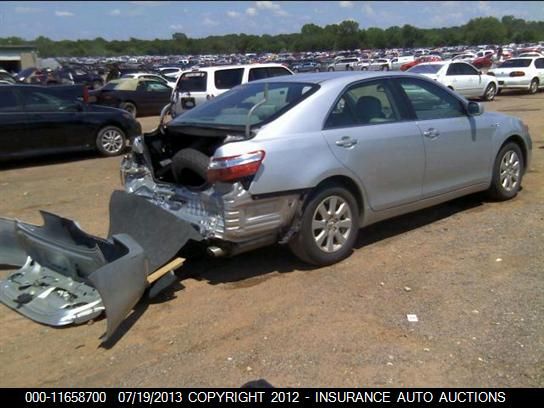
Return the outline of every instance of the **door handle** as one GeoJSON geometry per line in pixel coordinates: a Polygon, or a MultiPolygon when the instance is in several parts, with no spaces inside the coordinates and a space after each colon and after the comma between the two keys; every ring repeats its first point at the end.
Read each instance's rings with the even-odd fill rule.
{"type": "Polygon", "coordinates": [[[358,143],[356,139],[353,139],[348,136],[343,136],[341,139],[336,141],[335,144],[340,147],[348,148],[352,147],[358,143]]]}
{"type": "Polygon", "coordinates": [[[434,139],[438,138],[440,134],[439,131],[433,128],[430,128],[422,133],[426,137],[430,139],[434,139]]]}

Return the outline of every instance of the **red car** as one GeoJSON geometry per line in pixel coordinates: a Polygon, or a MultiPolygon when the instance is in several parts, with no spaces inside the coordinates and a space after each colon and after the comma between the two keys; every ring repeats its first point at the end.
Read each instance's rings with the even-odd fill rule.
{"type": "Polygon", "coordinates": [[[485,68],[489,68],[492,66],[493,62],[492,57],[493,59],[493,54],[489,54],[475,59],[472,61],[472,65],[479,69],[485,68]]]}
{"type": "Polygon", "coordinates": [[[415,60],[402,65],[400,68],[401,71],[405,71],[416,65],[421,64],[419,63],[429,62],[442,61],[442,57],[435,55],[429,55],[427,56],[422,56],[416,59],[415,60]]]}

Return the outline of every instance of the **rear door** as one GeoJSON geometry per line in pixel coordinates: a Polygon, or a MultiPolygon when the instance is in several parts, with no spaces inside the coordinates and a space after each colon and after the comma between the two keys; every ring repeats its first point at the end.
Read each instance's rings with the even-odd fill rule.
{"type": "Polygon", "coordinates": [[[434,83],[414,78],[398,78],[397,82],[406,99],[405,104],[413,109],[413,114],[422,133],[425,147],[425,176],[423,184],[423,198],[430,197],[487,181],[489,177],[489,170],[491,166],[492,136],[496,129],[484,118],[480,116],[468,116],[462,101],[434,83]]]}
{"type": "Polygon", "coordinates": [[[163,83],[155,80],[145,80],[145,89],[144,102],[147,108],[146,110],[150,114],[158,115],[161,111],[164,106],[167,105],[170,99],[171,91],[170,87],[163,83]]]}
{"type": "Polygon", "coordinates": [[[421,196],[425,164],[425,155],[422,135],[416,122],[408,119],[404,106],[398,103],[398,94],[388,84],[389,80],[373,80],[356,83],[346,90],[336,102],[324,125],[323,135],[336,158],[356,174],[365,189],[369,205],[375,210],[383,210],[418,200],[421,196]]]}
{"type": "Polygon", "coordinates": [[[8,86],[0,86],[0,159],[7,159],[11,156],[29,150],[27,136],[27,114],[23,111],[22,102],[20,95],[14,87],[8,86]]]}

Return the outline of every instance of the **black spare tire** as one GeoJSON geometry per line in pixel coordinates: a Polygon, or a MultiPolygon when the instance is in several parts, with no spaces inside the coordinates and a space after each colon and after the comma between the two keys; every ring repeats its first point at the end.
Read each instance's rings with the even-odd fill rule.
{"type": "Polygon", "coordinates": [[[207,171],[209,163],[209,157],[203,153],[193,148],[186,148],[177,152],[172,159],[172,171],[175,182],[193,190],[201,190],[206,189],[209,185],[207,178],[207,171]]]}

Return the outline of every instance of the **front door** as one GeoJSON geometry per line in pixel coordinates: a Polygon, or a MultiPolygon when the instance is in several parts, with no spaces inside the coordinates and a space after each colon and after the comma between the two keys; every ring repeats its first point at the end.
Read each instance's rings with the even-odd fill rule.
{"type": "Polygon", "coordinates": [[[421,196],[425,164],[425,154],[421,133],[415,121],[406,121],[403,107],[394,102],[393,94],[386,80],[364,81],[349,88],[336,103],[325,124],[323,134],[336,158],[356,174],[364,188],[369,205],[376,211],[390,208],[418,200],[421,196]]]}
{"type": "Polygon", "coordinates": [[[27,150],[27,115],[22,108],[22,103],[18,94],[13,88],[6,86],[0,86],[0,159],[7,159],[19,153],[22,153],[27,150]]]}
{"type": "Polygon", "coordinates": [[[423,198],[430,197],[483,182],[488,179],[491,157],[491,151],[492,135],[495,129],[491,124],[485,125],[486,121],[483,117],[468,116],[463,102],[447,91],[430,82],[413,78],[401,78],[397,80],[412,108],[423,137],[425,149],[425,175],[423,185],[423,198]]]}

